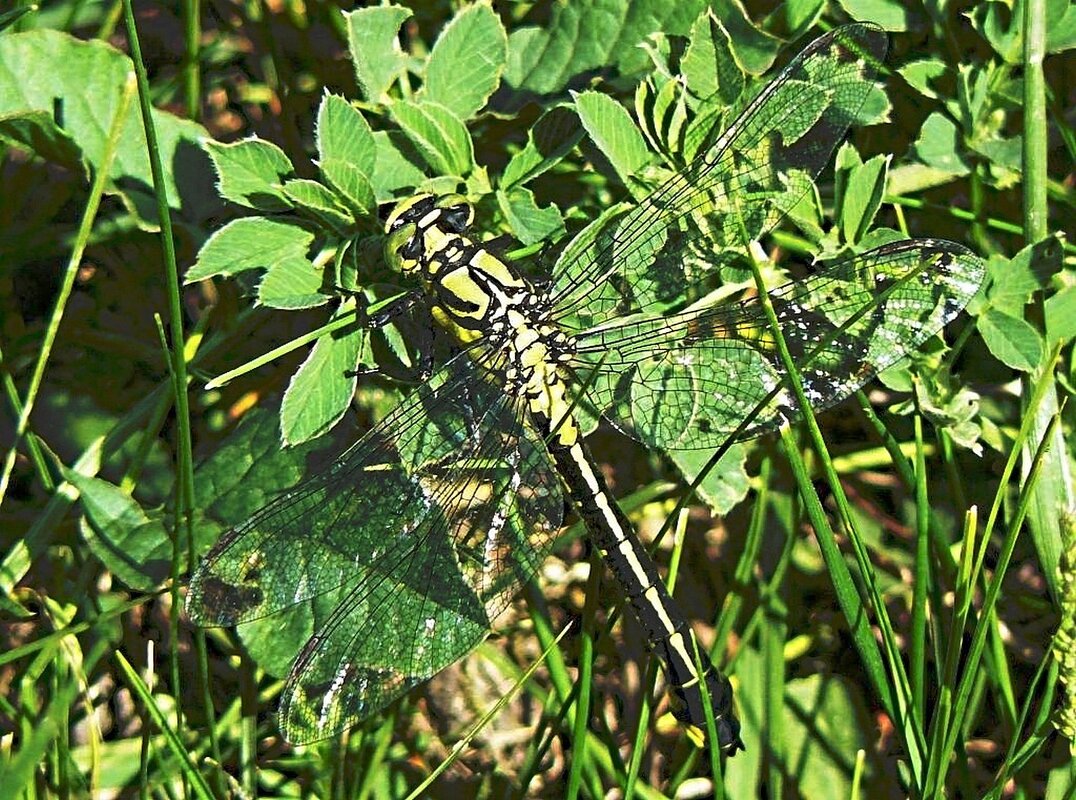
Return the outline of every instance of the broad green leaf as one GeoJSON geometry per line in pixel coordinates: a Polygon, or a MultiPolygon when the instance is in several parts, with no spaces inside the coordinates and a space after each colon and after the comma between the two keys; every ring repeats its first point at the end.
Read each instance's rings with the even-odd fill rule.
{"type": "MultiPolygon", "coordinates": [[[[722,515],[726,514],[746,498],[750,486],[746,468],[747,448],[741,444],[734,444],[705,476],[697,491],[713,512],[722,515]]],[[[688,484],[693,483],[713,454],[710,450],[703,449],[671,450],[669,455],[680,470],[688,484]]]]}
{"type": "Polygon", "coordinates": [[[978,329],[985,343],[993,355],[1011,368],[1021,371],[1030,371],[1038,365],[1042,357],[1043,343],[1041,336],[1030,324],[1020,318],[1012,316],[996,309],[991,308],[978,317],[978,329]]]}
{"type": "Polygon", "coordinates": [[[939,96],[932,86],[935,81],[944,76],[948,69],[946,64],[938,59],[928,58],[911,61],[898,68],[898,72],[910,86],[926,97],[936,100],[939,96]]]}
{"type": "Polygon", "coordinates": [[[340,198],[349,208],[356,218],[361,218],[375,215],[377,202],[368,175],[349,161],[336,158],[328,158],[319,163],[321,174],[337,193],[340,198]]]}
{"type": "Polygon", "coordinates": [[[514,103],[522,105],[528,93],[543,95],[561,92],[582,76],[613,65],[623,74],[633,74],[645,68],[647,55],[638,45],[658,30],[670,35],[686,36],[695,20],[707,4],[701,0],[671,3],[666,0],[608,0],[602,3],[590,2],[557,3],[552,5],[547,23],[540,27],[517,28],[509,35],[507,61],[504,82],[519,92],[514,103]]]}
{"type": "Polygon", "coordinates": [[[1062,249],[1060,241],[1053,235],[1026,247],[1010,259],[999,256],[992,257],[987,262],[990,284],[987,294],[990,306],[1013,316],[1022,317],[1025,306],[1031,298],[1032,293],[1048,286],[1052,277],[1062,270],[1062,249]]]}
{"type": "Polygon", "coordinates": [[[65,468],[63,477],[79,490],[81,504],[89,524],[83,527],[83,533],[91,550],[108,570],[112,572],[131,588],[143,591],[151,591],[160,585],[170,574],[172,555],[172,543],[167,529],[160,518],[147,514],[136,500],[113,484],[99,478],[87,476],[65,468]]]}
{"type": "Polygon", "coordinates": [[[839,223],[846,242],[853,243],[859,242],[867,233],[874,221],[875,216],[881,204],[885,189],[889,156],[878,155],[865,162],[842,172],[842,190],[839,208],[839,223]]]}
{"type": "Polygon", "coordinates": [[[252,138],[232,143],[222,143],[207,139],[204,144],[217,172],[219,194],[226,199],[253,209],[270,212],[289,210],[291,205],[278,187],[294,172],[291,163],[283,151],[273,143],[260,139],[252,138]]]}
{"type": "Polygon", "coordinates": [[[908,31],[909,17],[907,4],[898,0],[838,0],[839,4],[849,16],[858,21],[874,23],[886,30],[892,32],[908,31]]]}
{"type": "Polygon", "coordinates": [[[729,35],[734,58],[742,71],[748,74],[758,76],[770,69],[781,47],[781,41],[755,26],[739,0],[715,0],[710,4],[713,12],[729,35]]]}
{"type": "Polygon", "coordinates": [[[688,88],[697,97],[704,100],[716,96],[726,107],[731,105],[741,96],[744,86],[744,76],[733,58],[731,38],[721,23],[707,12],[700,16],[691,32],[688,46],[680,66],[688,88]]]}
{"type": "Polygon", "coordinates": [[[83,171],[82,152],[78,144],[69,133],[56,125],[51,114],[43,111],[27,111],[0,115],[0,138],[21,146],[48,161],[73,170],[83,171]]]}
{"type": "Polygon", "coordinates": [[[371,180],[377,202],[384,203],[394,198],[400,189],[418,186],[425,178],[424,172],[414,162],[421,159],[405,136],[400,131],[376,131],[374,135],[376,150],[375,168],[371,180]]]}
{"type": "Polygon", "coordinates": [[[293,179],[285,182],[281,188],[282,192],[294,205],[297,211],[304,213],[339,233],[344,234],[354,226],[354,220],[348,209],[343,206],[334,192],[318,182],[307,179],[293,179]]]}
{"type": "Polygon", "coordinates": [[[507,35],[498,17],[486,1],[466,7],[452,19],[440,34],[427,60],[424,85],[420,98],[435,102],[449,109],[462,120],[470,119],[481,109],[498,86],[506,63],[507,35]]]}
{"type": "Polygon", "coordinates": [[[525,245],[553,238],[564,231],[564,221],[559,209],[553,204],[539,209],[532,191],[523,187],[515,187],[509,191],[497,190],[496,195],[499,208],[508,221],[514,235],[525,245]]]}
{"type": "Polygon", "coordinates": [[[915,150],[920,159],[927,165],[954,175],[966,175],[970,171],[959,152],[959,132],[955,124],[946,116],[940,112],[932,112],[924,122],[919,137],[915,143],[915,150]]]}
{"type": "Polygon", "coordinates": [[[1068,342],[1076,337],[1076,286],[1068,286],[1046,300],[1045,307],[1047,340],[1052,343],[1059,340],[1068,342]]]}
{"type": "Polygon", "coordinates": [[[270,307],[289,310],[314,307],[327,303],[330,297],[320,292],[324,281],[324,274],[304,255],[295,254],[280,258],[271,265],[258,286],[257,298],[260,304],[270,307]]]}
{"type": "MultiPolygon", "coordinates": [[[[345,414],[353,397],[357,379],[356,371],[361,353],[368,335],[368,330],[357,327],[318,339],[309,354],[291,380],[285,393],[281,408],[281,433],[284,444],[289,446],[305,442],[323,435],[334,427],[345,414]]],[[[354,304],[341,304],[337,314],[354,312],[354,304]]]]}
{"type": "Polygon", "coordinates": [[[348,44],[358,84],[366,100],[373,103],[382,103],[390,86],[406,70],[407,58],[401,51],[397,37],[401,25],[411,14],[411,10],[399,6],[389,5],[361,9],[344,13],[348,34],[348,44]]]}
{"type": "Polygon", "coordinates": [[[404,101],[395,103],[391,106],[391,112],[403,131],[433,169],[443,175],[466,176],[474,166],[473,144],[469,133],[461,120],[449,109],[431,102],[404,101]]]}
{"type": "Polygon", "coordinates": [[[551,168],[568,154],[582,138],[583,132],[578,115],[571,106],[558,105],[545,112],[530,129],[526,146],[511,158],[501,178],[502,188],[508,189],[517,184],[524,184],[551,168]]]}
{"type": "MultiPolygon", "coordinates": [[[[89,166],[97,169],[103,156],[106,138],[118,106],[121,90],[134,66],[127,56],[100,40],[83,41],[57,31],[44,29],[0,35],[0,116],[11,118],[36,112],[50,118],[78,147],[89,166]]],[[[165,176],[165,188],[171,208],[181,210],[188,219],[200,222],[219,212],[220,205],[211,187],[211,177],[199,143],[208,134],[202,126],[155,109],[153,114],[165,176]]],[[[110,173],[112,180],[108,191],[123,197],[128,207],[140,210],[139,224],[153,230],[157,225],[153,185],[140,109],[136,102],[128,115],[110,173]]],[[[35,123],[37,136],[45,129],[35,123]]]]}
{"type": "Polygon", "coordinates": [[[597,147],[608,160],[622,181],[626,184],[651,160],[651,155],[642,136],[626,110],[609,96],[592,91],[573,94],[576,109],[583,126],[597,147]]]}
{"type": "Polygon", "coordinates": [[[376,148],[371,128],[362,114],[343,97],[326,93],[319,108],[316,127],[316,139],[319,161],[323,174],[327,171],[324,163],[337,161],[349,164],[366,176],[373,174],[376,158],[376,148]]]}
{"type": "Polygon", "coordinates": [[[232,221],[211,236],[202,247],[195,263],[185,275],[185,284],[219,275],[232,276],[246,270],[271,267],[282,259],[305,256],[314,238],[313,234],[298,225],[259,217],[248,217],[232,221]]]}

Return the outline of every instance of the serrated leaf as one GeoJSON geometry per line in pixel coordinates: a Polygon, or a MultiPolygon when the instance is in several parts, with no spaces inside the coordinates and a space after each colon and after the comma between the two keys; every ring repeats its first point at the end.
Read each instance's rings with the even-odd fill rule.
{"type": "Polygon", "coordinates": [[[488,3],[481,2],[464,8],[442,30],[427,60],[424,85],[420,97],[439,104],[450,110],[463,121],[469,119],[482,108],[498,86],[506,63],[507,35],[501,22],[488,3]]]}
{"type": "Polygon", "coordinates": [[[320,162],[319,167],[322,175],[357,218],[361,218],[375,215],[377,204],[373,188],[367,175],[350,162],[339,159],[331,158],[320,162]]]}
{"type": "MultiPolygon", "coordinates": [[[[367,330],[358,327],[318,339],[305,360],[290,381],[281,406],[281,433],[284,443],[289,446],[305,442],[323,435],[333,428],[345,414],[353,397],[357,380],[356,369],[368,335],[367,330]]],[[[336,313],[353,313],[353,306],[345,304],[336,313]]]]}
{"type": "Polygon", "coordinates": [[[573,95],[575,106],[581,122],[594,143],[608,160],[623,182],[627,184],[652,158],[642,136],[626,110],[609,96],[593,91],[588,91],[573,95]]]}
{"type": "Polygon", "coordinates": [[[521,187],[516,187],[510,191],[498,190],[496,194],[499,208],[506,218],[514,234],[522,244],[527,245],[553,238],[564,231],[564,220],[559,210],[553,203],[544,208],[538,208],[531,190],[521,187]]]}
{"type": "Polygon", "coordinates": [[[370,180],[378,203],[384,203],[395,197],[398,190],[417,186],[427,177],[414,162],[419,158],[414,148],[400,131],[376,131],[374,135],[376,147],[376,159],[374,172],[370,180]]]}
{"type": "Polygon", "coordinates": [[[681,63],[680,68],[690,91],[699,99],[709,99],[716,96],[727,106],[732,105],[740,96],[744,87],[744,75],[738,67],[732,54],[731,38],[721,23],[707,11],[700,16],[691,30],[689,44],[681,63]]]}
{"type": "Polygon", "coordinates": [[[1022,316],[1024,307],[1031,298],[1032,293],[1048,286],[1052,277],[1060,271],[1063,267],[1061,242],[1055,237],[1050,236],[1040,241],[1026,246],[1010,259],[995,255],[986,261],[990,283],[987,296],[992,307],[1014,316],[1022,316]]]}
{"type": "Polygon", "coordinates": [[[412,15],[409,9],[398,6],[389,5],[361,9],[344,13],[347,28],[349,49],[357,81],[365,99],[373,103],[383,103],[388,88],[406,69],[407,59],[401,51],[397,37],[401,24],[412,15]]]}
{"type": "Polygon", "coordinates": [[[292,165],[284,152],[272,142],[253,138],[231,143],[222,143],[207,139],[204,146],[212,161],[217,173],[219,194],[226,199],[241,205],[258,210],[270,212],[290,210],[290,203],[278,187],[293,173],[292,165]]]}
{"type": "Polygon", "coordinates": [[[392,114],[404,132],[433,170],[443,175],[466,176],[474,165],[473,144],[469,133],[461,120],[449,109],[431,102],[404,101],[395,103],[391,106],[392,114]]]}
{"type": "Polygon", "coordinates": [[[782,41],[755,26],[740,0],[716,0],[709,5],[729,36],[733,55],[739,68],[748,74],[758,76],[770,69],[782,45],[782,41]]]}
{"type": "Polygon", "coordinates": [[[940,96],[933,88],[932,84],[945,75],[948,68],[946,64],[939,59],[927,58],[908,62],[897,70],[907,83],[925,97],[936,99],[940,96]]]}
{"type": "Polygon", "coordinates": [[[602,3],[557,3],[552,5],[547,22],[541,27],[518,28],[508,38],[507,65],[503,81],[518,91],[510,106],[523,104],[530,93],[541,95],[558,93],[570,86],[577,86],[580,77],[614,65],[621,74],[637,73],[645,66],[647,55],[639,45],[656,31],[671,35],[686,36],[694,22],[707,4],[704,0],[687,0],[671,3],[660,0],[610,0],[602,3]]]}
{"type": "Polygon", "coordinates": [[[282,192],[294,205],[299,212],[307,214],[319,222],[342,234],[354,226],[354,220],[348,209],[343,206],[334,192],[317,181],[306,179],[293,179],[286,182],[281,188],[282,192]]]}
{"type": "MultiPolygon", "coordinates": [[[[743,444],[734,444],[729,449],[708,473],[699,486],[697,491],[714,513],[725,515],[746,498],[749,488],[749,478],[745,469],[747,449],[743,444]]],[[[699,450],[678,450],[670,451],[669,455],[680,470],[688,483],[693,483],[712,455],[711,451],[699,450]]]]}
{"type": "Polygon", "coordinates": [[[218,275],[231,276],[246,270],[271,267],[283,258],[304,257],[313,241],[313,234],[297,225],[259,217],[249,217],[232,221],[212,235],[201,248],[196,261],[184,278],[186,284],[218,275]]]}
{"type": "Polygon", "coordinates": [[[1042,357],[1043,343],[1041,336],[1031,325],[1022,319],[1012,316],[994,308],[990,308],[978,318],[978,330],[988,348],[994,356],[1011,368],[1021,371],[1030,371],[1038,365],[1042,357]]]}
{"type": "Polygon", "coordinates": [[[968,174],[970,170],[959,153],[959,132],[956,125],[950,119],[940,112],[932,112],[924,122],[914,146],[918,157],[926,164],[937,169],[959,176],[968,174]]]}
{"type": "Polygon", "coordinates": [[[1076,286],[1068,286],[1045,301],[1045,310],[1047,337],[1048,342],[1063,341],[1069,341],[1076,337],[1076,286]]]}
{"type": "Polygon", "coordinates": [[[845,10],[847,14],[857,21],[870,22],[877,25],[890,32],[899,32],[908,30],[909,20],[907,4],[898,0],[838,0],[838,4],[845,10]]]}
{"type": "Polygon", "coordinates": [[[172,555],[172,543],[167,529],[161,520],[146,513],[133,497],[107,481],[64,468],[64,478],[79,490],[81,504],[89,524],[83,527],[83,533],[91,550],[104,566],[131,588],[142,591],[151,591],[160,585],[170,574],[172,555]]]}
{"type": "Polygon", "coordinates": [[[291,310],[314,307],[325,304],[330,298],[321,292],[325,275],[304,255],[283,256],[271,265],[258,286],[257,298],[260,304],[277,309],[291,310]]]}
{"type": "Polygon", "coordinates": [[[327,93],[320,104],[316,126],[316,140],[320,163],[324,173],[326,161],[341,161],[349,164],[366,176],[373,174],[376,158],[376,148],[371,128],[361,113],[341,96],[327,93]]]}
{"type": "MultiPolygon", "coordinates": [[[[0,115],[7,117],[36,113],[45,115],[77,145],[87,163],[96,169],[100,166],[111,124],[119,105],[121,90],[134,66],[128,57],[101,40],[83,41],[58,31],[42,29],[0,36],[0,115]]],[[[220,205],[211,187],[211,177],[198,143],[208,134],[202,126],[155,109],[153,113],[169,205],[197,223],[219,212],[220,205]]],[[[139,223],[145,229],[157,229],[156,208],[151,188],[153,184],[140,108],[134,102],[126,120],[110,172],[111,181],[107,191],[123,197],[126,207],[140,211],[139,223]]]]}
{"type": "Polygon", "coordinates": [[[872,225],[884,195],[889,156],[879,155],[849,170],[845,179],[840,210],[840,224],[845,240],[850,243],[859,242],[866,234],[872,225]]]}
{"type": "Polygon", "coordinates": [[[43,111],[26,111],[0,115],[0,138],[27,149],[47,161],[84,173],[81,149],[70,134],[55,124],[52,115],[43,111]]]}
{"type": "Polygon", "coordinates": [[[572,150],[583,136],[583,129],[576,111],[570,106],[558,105],[544,113],[530,129],[526,146],[511,158],[501,178],[501,186],[506,189],[516,184],[524,184],[541,174],[557,163],[572,150]]]}

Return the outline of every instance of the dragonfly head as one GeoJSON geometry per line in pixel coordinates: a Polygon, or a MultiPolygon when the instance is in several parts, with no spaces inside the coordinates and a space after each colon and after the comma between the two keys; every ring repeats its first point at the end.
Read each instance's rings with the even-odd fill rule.
{"type": "Polygon", "coordinates": [[[403,273],[414,272],[421,265],[426,246],[427,231],[438,230],[444,233],[461,234],[467,230],[474,218],[473,208],[463,196],[452,194],[438,197],[423,193],[401,201],[395,206],[385,222],[385,256],[388,264],[403,273]]]}

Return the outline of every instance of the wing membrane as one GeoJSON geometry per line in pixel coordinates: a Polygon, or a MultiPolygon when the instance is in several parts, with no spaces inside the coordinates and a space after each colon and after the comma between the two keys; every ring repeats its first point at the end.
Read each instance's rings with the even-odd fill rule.
{"type": "Polygon", "coordinates": [[[521,423],[517,401],[489,380],[488,370],[463,353],[409,397],[321,475],[312,478],[224,536],[202,562],[189,584],[188,613],[201,624],[231,625],[266,616],[309,600],[332,611],[293,666],[281,703],[281,724],[289,741],[304,742],[328,736],[361,719],[465,654],[488,634],[490,621],[506,606],[518,584],[536,570],[560,524],[563,504],[557,477],[549,466],[540,437],[521,423]]]}
{"type": "Polygon", "coordinates": [[[873,76],[886,50],[886,39],[880,28],[858,23],[842,27],[814,41],[762,90],[714,145],[614,223],[593,235],[588,247],[571,249],[556,266],[553,288],[554,316],[581,331],[614,315],[683,306],[685,287],[694,287],[714,268],[721,250],[741,247],[766,233],[804,196],[874,89],[873,76]],[[703,257],[689,258],[694,242],[703,257]]]}
{"type": "MultiPolygon", "coordinates": [[[[751,413],[757,416],[740,437],[751,438],[772,429],[799,413],[785,380],[785,372],[758,296],[751,296],[741,301],[667,315],[646,315],[614,322],[578,335],[576,370],[593,376],[586,396],[594,411],[602,413],[639,440],[664,449],[691,449],[721,445],[751,413]]],[[[811,407],[820,410],[843,400],[878,372],[905,358],[959,313],[983,281],[984,264],[967,249],[952,242],[925,239],[896,242],[827,266],[804,280],[786,284],[770,293],[783,335],[800,372],[811,407]]]]}

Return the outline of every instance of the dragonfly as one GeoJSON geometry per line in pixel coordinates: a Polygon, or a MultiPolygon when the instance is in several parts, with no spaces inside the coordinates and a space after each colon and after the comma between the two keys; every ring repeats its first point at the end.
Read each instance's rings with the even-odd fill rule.
{"type": "MultiPolygon", "coordinates": [[[[731,756],[743,748],[730,682],[696,643],[691,629],[615,498],[584,439],[584,419],[599,416],[653,449],[713,448],[778,429],[802,414],[761,295],[750,289],[729,296],[712,290],[723,251],[763,237],[803,198],[866,102],[887,46],[882,30],[863,23],[837,28],[812,42],[751,100],[717,139],[642,201],[587,228],[562,251],[547,280],[535,281],[468,234],[475,212],[463,196],[420,194],[397,203],[385,222],[385,258],[416,290],[454,353],[343,454],[222,536],[197,567],[189,583],[186,611],[198,625],[232,626],[315,602],[328,615],[297,656],[282,692],[278,718],[283,737],[297,745],[329,737],[371,716],[479,645],[522,583],[533,579],[558,536],[567,500],[575,508],[665,672],[675,714],[691,731],[705,731],[709,715],[721,750],[731,756]]],[[[960,244],[938,239],[898,241],[824,265],[766,292],[811,408],[821,410],[843,400],[881,370],[900,362],[960,313],[984,280],[984,263],[960,244]]]]}

